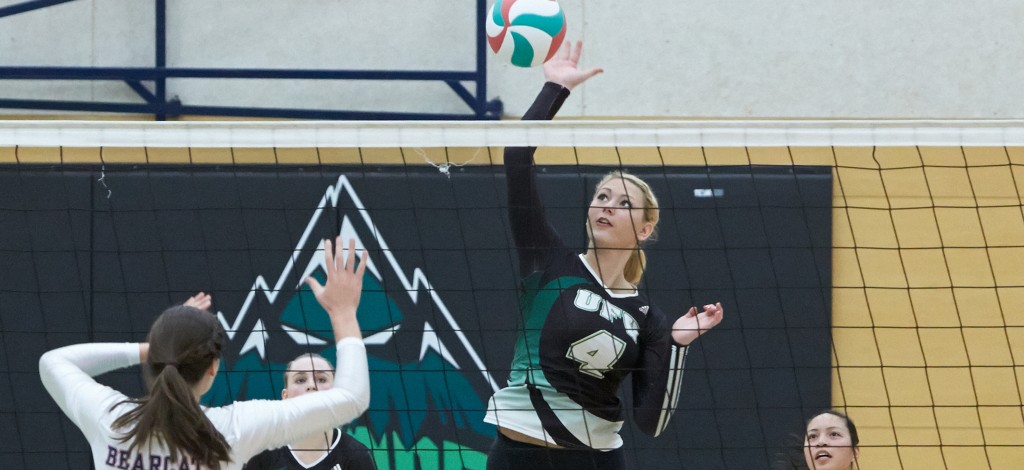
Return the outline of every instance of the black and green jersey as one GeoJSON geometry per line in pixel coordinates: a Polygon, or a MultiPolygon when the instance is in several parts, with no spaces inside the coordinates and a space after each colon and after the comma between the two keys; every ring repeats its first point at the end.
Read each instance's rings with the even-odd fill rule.
{"type": "MultiPolygon", "coordinates": [[[[664,430],[677,403],[686,348],[673,344],[667,317],[638,291],[627,294],[612,293],[603,285],[596,271],[581,255],[567,248],[547,221],[537,192],[533,158],[534,148],[507,148],[504,156],[508,183],[510,220],[518,252],[523,285],[520,306],[524,320],[517,342],[508,386],[496,392],[490,401],[485,421],[567,448],[615,449],[621,446],[622,408],[617,391],[622,381],[632,373],[634,415],[641,430],[655,437],[664,430]]],[[[523,119],[551,119],[569,93],[567,89],[548,82],[523,119]]]]}

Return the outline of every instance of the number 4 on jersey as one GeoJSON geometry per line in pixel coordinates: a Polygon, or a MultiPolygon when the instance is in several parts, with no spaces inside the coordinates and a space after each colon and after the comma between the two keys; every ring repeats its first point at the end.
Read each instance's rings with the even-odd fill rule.
{"type": "Polygon", "coordinates": [[[604,379],[604,372],[610,370],[619,359],[626,348],[626,341],[616,337],[606,330],[601,330],[573,343],[566,353],[566,357],[580,363],[579,371],[600,379],[604,379]]]}

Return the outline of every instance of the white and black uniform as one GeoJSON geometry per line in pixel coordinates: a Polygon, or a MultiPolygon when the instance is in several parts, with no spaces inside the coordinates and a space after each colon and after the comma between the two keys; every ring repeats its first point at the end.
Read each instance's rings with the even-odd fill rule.
{"type": "MultiPolygon", "coordinates": [[[[507,178],[511,228],[518,251],[523,291],[520,303],[524,323],[516,343],[508,386],[495,393],[489,402],[485,421],[567,449],[593,449],[607,451],[621,448],[622,407],[617,391],[621,382],[632,372],[634,417],[640,430],[657,437],[665,428],[677,404],[686,350],[672,341],[670,325],[664,314],[637,291],[627,294],[613,293],[603,285],[595,267],[589,266],[582,255],[567,248],[546,219],[537,190],[533,158],[534,148],[507,148],[504,157],[507,178]]],[[[563,86],[548,82],[523,119],[551,119],[569,93],[563,86]]]]}
{"type": "Polygon", "coordinates": [[[368,448],[351,436],[335,428],[328,451],[318,460],[312,464],[308,465],[303,464],[295,455],[291,445],[271,450],[265,451],[249,460],[244,466],[244,470],[376,470],[372,456],[368,448]]]}
{"type": "MultiPolygon", "coordinates": [[[[121,443],[118,439],[125,431],[111,428],[115,420],[136,405],[129,403],[117,404],[130,398],[125,395],[92,379],[106,372],[140,364],[139,345],[135,343],[92,343],[67,346],[47,352],[40,359],[40,373],[44,386],[70,420],[82,431],[90,445],[95,469],[198,470],[206,468],[187,457],[172,464],[170,452],[161,442],[144,443],[129,451],[130,443],[121,443]]],[[[242,401],[221,407],[204,408],[205,414],[230,445],[232,462],[222,462],[221,469],[228,470],[241,469],[247,460],[266,449],[280,447],[318,432],[324,432],[353,420],[365,410],[369,401],[369,378],[365,348],[359,338],[345,338],[337,343],[336,386],[330,389],[285,400],[262,400],[242,401]]]]}

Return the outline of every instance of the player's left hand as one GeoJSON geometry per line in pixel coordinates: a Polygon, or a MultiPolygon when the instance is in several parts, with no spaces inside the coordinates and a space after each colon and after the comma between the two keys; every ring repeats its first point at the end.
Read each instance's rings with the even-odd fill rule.
{"type": "Polygon", "coordinates": [[[702,312],[698,313],[696,307],[691,307],[688,312],[677,320],[672,327],[672,336],[674,341],[681,346],[688,346],[701,335],[718,325],[722,320],[724,316],[724,311],[720,302],[720,303],[704,305],[702,312]]]}

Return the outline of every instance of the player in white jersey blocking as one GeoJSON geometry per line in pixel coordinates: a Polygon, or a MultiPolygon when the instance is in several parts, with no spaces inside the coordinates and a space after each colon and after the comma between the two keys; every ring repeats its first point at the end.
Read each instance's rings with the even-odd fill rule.
{"type": "Polygon", "coordinates": [[[152,325],[146,343],[92,343],[67,346],[44,353],[39,362],[43,385],[64,412],[87,437],[96,469],[195,470],[239,470],[249,458],[266,449],[279,447],[348,422],[362,414],[369,405],[369,378],[366,354],[356,316],[366,262],[357,265],[354,240],[349,240],[347,253],[329,241],[324,241],[327,278],[324,286],[312,278],[305,279],[320,304],[328,313],[337,345],[337,387],[288,400],[262,400],[242,401],[221,407],[200,407],[199,398],[210,389],[218,370],[225,332],[217,319],[201,307],[210,305],[205,295],[164,311],[152,325]],[[93,376],[142,363],[149,393],[142,398],[132,398],[94,381],[93,376]]]}

